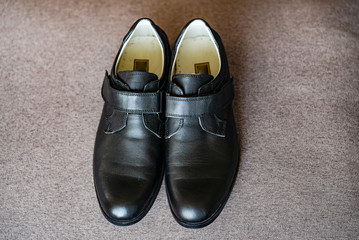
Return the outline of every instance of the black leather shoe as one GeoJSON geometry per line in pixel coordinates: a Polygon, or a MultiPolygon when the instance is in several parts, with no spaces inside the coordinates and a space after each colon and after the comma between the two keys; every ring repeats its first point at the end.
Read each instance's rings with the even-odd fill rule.
{"type": "Polygon", "coordinates": [[[167,195],[171,210],[178,223],[188,228],[199,228],[210,224],[219,214],[223,208],[229,196],[236,177],[239,159],[238,150],[238,141],[232,107],[232,101],[234,96],[232,79],[230,77],[226,54],[220,37],[206,22],[200,19],[194,19],[186,25],[178,38],[173,51],[169,85],[166,100],[166,171],[165,175],[167,195]]]}
{"type": "Polygon", "coordinates": [[[105,102],[97,133],[95,145],[93,166],[94,182],[98,200],[104,216],[112,223],[118,225],[128,225],[136,223],[146,215],[153,203],[160,188],[164,171],[163,124],[163,90],[168,77],[167,73],[170,52],[167,38],[164,32],[149,19],[140,19],[132,27],[124,39],[113,65],[111,74],[106,73],[102,89],[102,95],[105,102]]]}

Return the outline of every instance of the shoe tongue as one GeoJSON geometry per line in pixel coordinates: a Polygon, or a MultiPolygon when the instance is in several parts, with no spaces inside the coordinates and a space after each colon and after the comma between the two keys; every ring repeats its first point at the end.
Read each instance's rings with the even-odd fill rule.
{"type": "Polygon", "coordinates": [[[180,87],[183,91],[183,95],[198,95],[198,92],[199,88],[208,83],[213,79],[213,75],[197,74],[177,74],[173,76],[172,81],[174,83],[180,87]]]}
{"type": "Polygon", "coordinates": [[[127,84],[130,89],[128,90],[140,91],[144,90],[145,85],[149,83],[158,79],[157,75],[152,73],[145,72],[139,71],[122,71],[117,73],[117,78],[124,83],[127,84]]]}

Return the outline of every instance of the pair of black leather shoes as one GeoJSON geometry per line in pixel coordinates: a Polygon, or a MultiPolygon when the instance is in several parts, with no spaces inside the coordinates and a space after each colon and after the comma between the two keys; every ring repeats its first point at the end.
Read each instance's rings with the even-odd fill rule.
{"type": "Polygon", "coordinates": [[[115,60],[110,74],[106,72],[101,94],[105,102],[96,138],[93,164],[95,188],[100,207],[105,217],[112,223],[119,225],[128,225],[136,223],[144,217],[151,207],[161,186],[163,176],[165,176],[167,196],[171,210],[177,222],[186,227],[195,228],[203,227],[209,224],[219,215],[229,196],[234,183],[238,166],[238,142],[232,107],[233,91],[233,83],[230,77],[225,51],[219,35],[202,19],[194,19],[185,26],[177,40],[170,60],[170,48],[166,34],[149,19],[139,19],[133,26],[125,37],[115,60]]]}

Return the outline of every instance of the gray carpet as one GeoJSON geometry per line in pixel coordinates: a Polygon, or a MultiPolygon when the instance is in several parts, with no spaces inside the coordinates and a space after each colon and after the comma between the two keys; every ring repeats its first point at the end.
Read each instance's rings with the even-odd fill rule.
{"type": "Polygon", "coordinates": [[[231,0],[213,1],[139,0],[117,1],[0,1],[0,187],[0,239],[359,239],[359,1],[318,1],[314,0],[272,1],[235,1],[231,0]],[[172,45],[184,25],[193,17],[203,17],[221,35],[228,54],[231,72],[235,80],[236,96],[234,104],[240,139],[241,161],[238,177],[231,196],[222,213],[214,223],[205,228],[197,230],[186,229],[177,224],[171,215],[163,186],[154,205],[146,217],[140,223],[127,227],[117,227],[107,222],[101,213],[96,199],[92,177],[92,160],[95,135],[103,103],[100,92],[105,69],[110,69],[123,37],[136,19],[145,16],[150,17],[167,32],[172,45]]]}

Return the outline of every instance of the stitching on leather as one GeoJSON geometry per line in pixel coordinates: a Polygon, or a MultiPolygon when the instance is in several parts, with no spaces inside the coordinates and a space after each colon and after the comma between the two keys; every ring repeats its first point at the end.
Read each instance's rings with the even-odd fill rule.
{"type": "MultiPolygon", "coordinates": [[[[141,72],[136,72],[130,71],[131,73],[131,75],[145,75],[144,71],[143,73],[141,72]]],[[[127,75],[129,73],[123,73],[127,75]]]]}
{"type": "Polygon", "coordinates": [[[146,117],[147,117],[146,115],[142,114],[142,117],[143,123],[146,129],[148,130],[156,136],[160,138],[161,138],[161,135],[155,131],[151,129],[148,125],[149,125],[149,122],[146,117]]]}
{"type": "Polygon", "coordinates": [[[124,97],[130,96],[141,97],[143,102],[144,98],[151,97],[149,103],[158,105],[159,101],[161,101],[162,92],[152,93],[138,93],[128,92],[118,91],[114,89],[109,86],[111,89],[111,93],[113,94],[108,94],[111,96],[108,96],[109,99],[104,98],[105,102],[112,106],[113,108],[123,112],[136,113],[160,113],[161,111],[158,107],[154,108],[146,109],[129,109],[117,107],[115,103],[113,102],[117,101],[114,99],[119,96],[126,96],[124,97]],[[151,98],[153,97],[157,97],[155,99],[151,98]]]}
{"type": "Polygon", "coordinates": [[[216,96],[214,95],[208,95],[210,96],[200,97],[192,97],[184,99],[182,98],[184,97],[179,97],[171,96],[167,97],[169,98],[168,101],[176,102],[177,101],[204,101],[208,99],[213,98],[216,96]]]}
{"type": "Polygon", "coordinates": [[[128,114],[127,112],[124,116],[123,114],[122,120],[124,123],[124,127],[127,126],[127,120],[128,114]]]}
{"type": "Polygon", "coordinates": [[[110,103],[110,102],[105,100],[105,103],[112,107],[112,108],[121,112],[130,113],[135,113],[139,114],[144,113],[161,113],[161,111],[157,109],[152,108],[150,109],[128,109],[116,107],[115,105],[110,103]]]}
{"type": "Polygon", "coordinates": [[[177,118],[192,117],[202,117],[208,115],[210,115],[210,113],[206,113],[208,114],[200,114],[188,115],[172,114],[166,114],[166,117],[173,117],[177,118]]]}
{"type": "MultiPolygon", "coordinates": [[[[217,128],[217,132],[213,132],[206,128],[205,126],[206,125],[202,123],[202,118],[200,117],[198,118],[199,124],[204,131],[210,134],[220,137],[225,137],[225,134],[220,134],[217,128]]],[[[225,122],[227,121],[223,120],[221,121],[225,122]]],[[[218,124],[217,125],[216,123],[217,127],[219,127],[218,124]]]]}
{"type": "Polygon", "coordinates": [[[172,82],[170,85],[170,92],[174,91],[174,89],[178,91],[182,94],[184,94],[183,90],[176,84],[172,82]]]}
{"type": "Polygon", "coordinates": [[[189,77],[193,78],[191,77],[196,78],[201,78],[204,76],[202,75],[185,74],[182,74],[180,75],[185,77],[189,77]]]}
{"type": "Polygon", "coordinates": [[[223,120],[219,118],[215,113],[214,116],[216,120],[217,122],[218,120],[217,129],[217,133],[222,134],[220,135],[225,135],[226,121],[227,120],[223,120]],[[222,132],[221,130],[222,128],[222,132]],[[223,127],[220,127],[221,126],[223,127]]]}
{"type": "MultiPolygon", "coordinates": [[[[200,102],[205,101],[209,99],[215,99],[220,96],[226,92],[226,88],[227,86],[231,87],[231,86],[227,85],[223,90],[215,94],[207,96],[200,97],[182,98],[184,97],[168,96],[166,98],[167,106],[172,103],[176,104],[176,102],[191,102],[195,101],[200,102]]],[[[218,111],[218,109],[211,112],[207,112],[200,114],[189,114],[185,115],[172,113],[166,113],[166,117],[191,117],[198,116],[196,117],[202,116],[209,115],[209,113],[214,113],[218,111]]],[[[225,108],[225,107],[233,101],[233,86],[232,86],[231,91],[231,95],[230,99],[221,106],[221,109],[225,108]]]]}
{"type": "Polygon", "coordinates": [[[115,109],[121,111],[121,112],[136,113],[140,114],[141,113],[161,113],[156,109],[139,110],[126,109],[122,108],[116,108],[116,107],[112,105],[114,108],[115,109]]]}
{"type": "MultiPolygon", "coordinates": [[[[211,95],[198,97],[183,97],[171,96],[167,96],[168,101],[173,101],[171,102],[180,101],[204,101],[211,98],[215,98],[216,96],[220,96],[222,94],[226,92],[227,85],[223,89],[223,90],[211,95]]],[[[233,93],[233,89],[231,89],[231,93],[233,93]]],[[[233,98],[233,97],[234,96],[230,97],[233,98]]]]}
{"type": "Polygon", "coordinates": [[[165,125],[165,136],[167,136],[169,132],[168,127],[167,129],[168,120],[169,120],[167,117],[164,123],[165,125]]]}
{"type": "Polygon", "coordinates": [[[180,118],[187,117],[202,117],[208,115],[212,115],[219,111],[225,109],[230,103],[231,105],[232,100],[230,100],[230,101],[222,105],[224,106],[218,109],[215,109],[214,112],[211,112],[199,114],[195,114],[187,115],[177,114],[167,113],[166,111],[166,117],[182,117],[180,118]]]}
{"type": "Polygon", "coordinates": [[[176,134],[183,126],[184,120],[182,119],[180,119],[180,121],[178,125],[178,126],[174,132],[169,135],[169,131],[168,131],[166,127],[166,130],[167,134],[166,134],[165,138],[168,139],[176,134]]]}
{"type": "Polygon", "coordinates": [[[113,119],[112,118],[112,114],[109,118],[109,123],[110,129],[108,130],[105,129],[104,132],[106,134],[113,134],[118,132],[124,129],[127,125],[127,121],[128,113],[125,113],[122,118],[123,123],[124,122],[123,126],[119,127],[121,128],[116,129],[112,129],[111,127],[113,119]]]}
{"type": "Polygon", "coordinates": [[[137,93],[129,92],[119,91],[112,89],[112,93],[117,95],[134,96],[145,97],[158,96],[161,94],[159,93],[137,93]]]}

